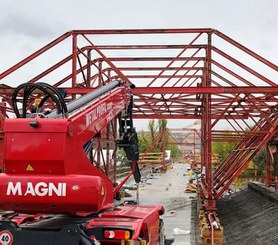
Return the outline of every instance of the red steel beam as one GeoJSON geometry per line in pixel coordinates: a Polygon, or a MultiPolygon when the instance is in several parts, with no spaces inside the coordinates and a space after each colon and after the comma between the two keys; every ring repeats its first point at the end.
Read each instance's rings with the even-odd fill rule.
{"type": "Polygon", "coordinates": [[[62,35],[56,39],[40,49],[35,52],[21,61],[10,68],[8,69],[4,72],[0,74],[0,79],[2,79],[8,75],[26,64],[37,57],[45,52],[51,48],[64,40],[70,36],[71,36],[72,32],[66,32],[66,33],[62,35]]]}
{"type": "MultiPolygon", "coordinates": [[[[213,94],[235,94],[242,93],[259,94],[263,93],[276,95],[278,92],[278,86],[274,87],[259,86],[257,87],[209,87],[151,87],[147,88],[143,87],[137,87],[133,89],[134,95],[151,94],[149,95],[156,94],[193,94],[191,95],[200,94],[204,94],[208,93],[213,94]]],[[[73,88],[67,87],[62,88],[66,89],[68,94],[85,94],[90,92],[96,88],[92,88],[77,87],[73,88]]],[[[6,88],[0,87],[0,94],[12,94],[14,89],[10,87],[6,88]]],[[[212,98],[213,101],[218,102],[224,102],[228,103],[235,98],[228,99],[212,98]]],[[[268,102],[277,102],[278,98],[273,97],[269,99],[261,99],[261,101],[268,102]]],[[[249,98],[250,101],[260,101],[260,99],[249,98]]],[[[192,102],[196,102],[200,100],[193,98],[192,97],[192,102]]],[[[181,100],[186,101],[186,98],[181,100]]],[[[189,98],[188,101],[191,101],[189,98]]]]}
{"type": "MultiPolygon", "coordinates": [[[[221,50],[215,47],[213,47],[213,51],[214,51],[227,59],[237,65],[251,74],[257,77],[263,81],[267,83],[272,86],[276,86],[277,84],[268,79],[257,72],[249,67],[240,62],[232,57],[221,50]]],[[[255,86],[251,83],[250,83],[246,85],[253,86],[251,85],[255,86]]]]}
{"type": "Polygon", "coordinates": [[[98,49],[96,47],[84,34],[83,32],[82,37],[83,35],[84,39],[88,41],[88,42],[102,58],[119,76],[123,81],[126,81],[130,83],[128,84],[132,84],[125,76],[114,64],[111,60],[107,57],[98,49]]]}
{"type": "MultiPolygon", "coordinates": [[[[153,62],[166,61],[171,61],[177,57],[164,57],[160,56],[162,57],[108,57],[106,58],[110,60],[108,61],[119,62],[126,62],[139,61],[144,62],[149,61],[153,62]]],[[[195,60],[205,61],[205,57],[196,57],[190,58],[192,57],[187,57],[183,56],[178,58],[178,61],[184,61],[188,60],[197,61],[195,60]]],[[[100,60],[104,60],[103,58],[99,58],[100,60]]],[[[166,71],[168,69],[167,67],[166,71]]],[[[165,67],[164,68],[165,70],[165,67]]]]}
{"type": "MultiPolygon", "coordinates": [[[[255,151],[262,142],[262,140],[266,141],[267,138],[271,138],[273,134],[273,127],[271,128],[272,125],[265,124],[265,119],[261,117],[261,120],[257,123],[250,133],[256,132],[256,135],[251,135],[254,137],[250,137],[247,132],[244,140],[240,142],[237,146],[224,162],[216,170],[214,174],[215,178],[215,181],[219,187],[228,179],[228,177],[232,175],[238,169],[237,165],[241,165],[242,161],[244,165],[244,158],[250,153],[254,154],[255,151]],[[240,158],[241,160],[236,161],[234,160],[240,158]],[[259,126],[260,123],[264,127],[259,126]]],[[[278,126],[278,121],[277,117],[272,120],[278,126]]]]}
{"type": "Polygon", "coordinates": [[[134,94],[138,95],[139,94],[182,94],[180,93],[187,94],[236,94],[240,93],[259,94],[265,93],[268,94],[277,94],[278,92],[278,86],[273,87],[269,86],[259,86],[255,87],[243,86],[237,87],[151,87],[145,88],[141,87],[137,87],[133,90],[134,94]]]}
{"type": "MultiPolygon", "coordinates": [[[[203,77],[200,75],[173,75],[175,76],[171,75],[160,75],[159,79],[160,78],[167,78],[169,82],[170,79],[177,78],[181,79],[184,78],[197,78],[201,79],[203,77]]],[[[148,74],[149,75],[144,74],[132,75],[127,75],[127,74],[124,76],[130,79],[134,79],[151,78],[157,78],[157,75],[155,74],[150,74],[152,75],[148,74]]]]}
{"type": "Polygon", "coordinates": [[[256,53],[245,47],[239,43],[221,32],[217,30],[213,30],[213,33],[217,36],[218,36],[229,43],[238,48],[244,52],[248,54],[252,57],[258,60],[269,67],[270,67],[275,70],[278,71],[278,66],[267,60],[261,56],[256,53]]]}
{"type": "MultiPolygon", "coordinates": [[[[212,60],[212,64],[213,64],[230,75],[234,77],[240,81],[252,87],[254,87],[256,86],[241,76],[231,70],[226,67],[227,66],[222,65],[216,61],[214,60],[212,60]]],[[[213,74],[222,79],[222,81],[226,82],[232,86],[236,86],[236,83],[234,83],[228,82],[228,79],[224,78],[224,77],[217,74],[217,76],[215,73],[213,74]]]]}
{"type": "MultiPolygon", "coordinates": [[[[160,71],[164,69],[166,67],[149,67],[137,66],[135,67],[117,67],[122,71],[160,71]]],[[[181,70],[179,71],[188,70],[196,70],[201,71],[205,68],[203,67],[172,67],[174,66],[170,67],[166,70],[181,70]]],[[[104,69],[104,71],[108,70],[109,69],[104,69]]],[[[110,70],[112,69],[110,68],[109,68],[110,70]]]]}
{"type": "Polygon", "coordinates": [[[75,34],[94,35],[111,35],[115,34],[124,35],[137,34],[135,35],[142,34],[180,34],[185,33],[183,34],[190,33],[206,33],[215,32],[215,30],[210,28],[187,28],[189,29],[182,28],[178,29],[174,28],[172,29],[120,29],[114,30],[116,29],[96,30],[74,30],[71,32],[75,34]]]}
{"type": "MultiPolygon", "coordinates": [[[[142,50],[155,49],[153,50],[162,49],[185,49],[183,48],[191,49],[206,48],[206,45],[200,45],[196,44],[192,45],[176,44],[174,45],[97,45],[96,47],[101,50],[128,50],[137,49],[142,50]]],[[[91,46],[87,46],[87,49],[92,49],[92,47],[91,46]]]]}
{"type": "Polygon", "coordinates": [[[77,69],[77,54],[78,56],[77,51],[77,36],[74,34],[73,33],[72,40],[72,71],[71,75],[72,73],[71,79],[72,77],[72,87],[76,87],[76,83],[77,75],[76,71],[77,69]]]}
{"type": "MultiPolygon", "coordinates": [[[[152,85],[157,79],[157,78],[161,78],[160,77],[167,69],[168,68],[173,64],[176,62],[174,61],[180,60],[180,59],[185,52],[186,52],[187,48],[185,47],[179,54],[170,61],[167,65],[157,76],[157,77],[152,80],[147,86],[148,87],[152,85]]],[[[201,35],[201,33],[200,33],[190,42],[189,46],[193,44],[201,35]]],[[[193,58],[192,56],[191,58],[193,58]]],[[[191,60],[190,58],[189,60],[191,60]]]]}

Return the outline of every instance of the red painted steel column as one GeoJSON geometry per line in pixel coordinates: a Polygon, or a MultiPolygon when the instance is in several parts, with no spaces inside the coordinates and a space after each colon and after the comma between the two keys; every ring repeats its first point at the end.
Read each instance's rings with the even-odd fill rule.
{"type": "Polygon", "coordinates": [[[86,87],[90,87],[91,81],[91,64],[92,66],[91,61],[91,49],[89,49],[87,53],[87,74],[86,87]]]}
{"type": "MultiPolygon", "coordinates": [[[[204,114],[203,112],[201,115],[201,152],[200,150],[201,158],[201,182],[199,194],[201,199],[204,199],[207,193],[205,193],[207,188],[206,177],[206,161],[205,154],[206,156],[205,149],[205,143],[206,139],[204,138],[206,137],[205,126],[206,124],[204,114]]],[[[207,72],[207,63],[204,63],[204,70],[203,74],[202,83],[197,83],[197,86],[198,88],[207,86],[206,85],[207,77],[208,73],[207,72]]],[[[204,94],[196,94],[196,99],[202,101],[202,107],[204,107],[204,94]]]]}
{"type": "Polygon", "coordinates": [[[108,69],[107,72],[108,82],[111,82],[111,69],[108,69]]]}
{"type": "MultiPolygon", "coordinates": [[[[204,143],[203,141],[204,147],[204,160],[205,172],[206,192],[206,196],[205,205],[207,210],[215,210],[215,202],[213,199],[213,190],[212,192],[213,186],[212,172],[211,157],[212,153],[211,152],[211,93],[206,93],[208,94],[204,94],[203,101],[204,112],[203,115],[203,133],[204,143]]],[[[211,33],[208,33],[208,44],[206,54],[207,58],[206,63],[206,69],[207,67],[205,78],[203,84],[204,82],[205,87],[211,87],[211,33]]]]}
{"type": "Polygon", "coordinates": [[[98,71],[99,69],[98,74],[98,86],[102,86],[103,85],[102,76],[102,61],[100,60],[98,60],[98,71]]]}
{"type": "MultiPolygon", "coordinates": [[[[77,36],[78,35],[74,34],[72,36],[72,86],[73,88],[76,87],[77,73],[77,36]]],[[[76,96],[74,95],[72,95],[72,99],[75,99],[76,96]]]]}

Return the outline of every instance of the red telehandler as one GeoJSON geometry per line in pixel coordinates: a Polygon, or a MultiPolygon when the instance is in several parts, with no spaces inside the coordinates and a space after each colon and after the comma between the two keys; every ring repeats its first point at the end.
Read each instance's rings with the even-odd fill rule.
{"type": "Polygon", "coordinates": [[[130,203],[115,205],[115,197],[128,178],[133,175],[136,182],[140,182],[140,172],[137,164],[138,158],[138,138],[132,122],[132,107],[133,103],[131,87],[119,80],[115,80],[67,104],[64,98],[66,92],[53,87],[45,83],[23,84],[15,89],[12,98],[13,106],[17,118],[5,120],[4,129],[4,150],[3,171],[0,175],[0,207],[1,211],[0,232],[0,245],[27,245],[31,244],[50,245],[129,244],[171,244],[173,240],[165,240],[163,222],[160,217],[164,212],[163,205],[142,205],[130,203]],[[115,131],[117,120],[119,129],[117,140],[112,140],[107,137],[104,144],[123,148],[131,165],[131,173],[119,184],[115,186],[115,178],[111,178],[106,167],[101,164],[100,157],[96,154],[99,143],[103,135],[108,135],[115,131]],[[30,109],[30,100],[36,100],[36,107],[30,109]]]}

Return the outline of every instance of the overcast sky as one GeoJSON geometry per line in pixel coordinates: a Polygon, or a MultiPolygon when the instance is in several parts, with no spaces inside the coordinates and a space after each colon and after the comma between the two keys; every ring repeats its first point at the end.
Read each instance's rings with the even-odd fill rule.
{"type": "Polygon", "coordinates": [[[74,29],[98,29],[113,28],[118,29],[125,28],[196,28],[205,27],[217,29],[274,63],[278,64],[278,0],[272,0],[151,0],[97,0],[55,0],[1,0],[0,5],[0,28],[1,32],[0,41],[0,73],[23,58],[67,31],[74,29]]]}
{"type": "Polygon", "coordinates": [[[272,0],[159,0],[110,0],[90,0],[47,0],[1,0],[0,5],[0,28],[1,32],[0,41],[1,60],[0,71],[13,64],[23,57],[67,31],[73,29],[136,28],[184,28],[203,27],[214,28],[219,30],[277,64],[278,48],[278,0],[272,0]]]}

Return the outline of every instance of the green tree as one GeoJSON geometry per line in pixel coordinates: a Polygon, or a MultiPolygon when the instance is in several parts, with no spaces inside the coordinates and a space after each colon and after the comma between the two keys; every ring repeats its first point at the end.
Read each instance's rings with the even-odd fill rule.
{"type": "MultiPolygon", "coordinates": [[[[221,163],[222,162],[223,162],[227,156],[231,153],[231,151],[235,148],[236,144],[235,142],[213,142],[212,145],[212,150],[214,154],[218,154],[221,163]]],[[[266,154],[266,149],[265,147],[253,158],[254,167],[262,169],[265,168],[265,164],[266,160],[265,156],[266,154]]]]}
{"type": "Polygon", "coordinates": [[[212,149],[213,153],[218,155],[220,162],[223,162],[226,158],[232,151],[235,148],[236,144],[235,142],[213,142],[212,145],[212,149]]]}
{"type": "Polygon", "coordinates": [[[148,128],[150,132],[151,142],[154,142],[156,135],[157,127],[156,127],[154,119],[153,119],[151,120],[150,120],[148,124],[148,128]]]}
{"type": "MultiPolygon", "coordinates": [[[[265,147],[258,153],[257,153],[253,160],[253,162],[256,168],[263,169],[266,167],[266,147],[265,147]]],[[[262,171],[259,171],[259,174],[262,174],[262,171]]]]}
{"type": "Polygon", "coordinates": [[[161,131],[165,129],[167,129],[167,120],[165,119],[159,119],[158,122],[158,127],[159,131],[161,131]]]}
{"type": "Polygon", "coordinates": [[[166,130],[165,140],[166,144],[166,150],[171,150],[172,157],[176,158],[177,156],[178,158],[179,150],[178,146],[173,144],[169,144],[169,143],[173,143],[174,141],[167,130],[167,120],[163,119],[160,119],[156,124],[155,120],[150,120],[148,124],[148,127],[149,131],[147,132],[140,131],[142,132],[139,135],[139,149],[140,153],[142,153],[146,152],[148,148],[152,145],[153,145],[153,150],[152,148],[151,152],[161,152],[162,150],[163,141],[162,134],[157,141],[157,144],[154,144],[154,142],[158,136],[158,134],[164,130],[166,130]]]}
{"type": "Polygon", "coordinates": [[[145,133],[143,130],[138,134],[139,146],[139,152],[142,153],[146,152],[149,147],[152,144],[149,142],[153,142],[151,140],[150,134],[149,133],[145,133]]]}

